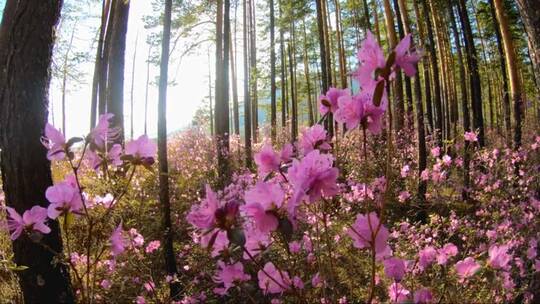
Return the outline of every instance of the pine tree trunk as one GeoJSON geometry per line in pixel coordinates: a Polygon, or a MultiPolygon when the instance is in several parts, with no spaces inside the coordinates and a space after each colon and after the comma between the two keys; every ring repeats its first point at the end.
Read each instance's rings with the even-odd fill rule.
{"type": "Polygon", "coordinates": [[[307,98],[308,109],[309,121],[309,125],[311,126],[315,123],[314,112],[312,97],[311,80],[309,66],[308,48],[307,41],[307,33],[305,23],[305,18],[302,23],[303,28],[304,50],[303,55],[304,67],[304,71],[306,80],[307,98]]]}
{"type": "Polygon", "coordinates": [[[130,100],[130,139],[133,140],[134,136],[134,95],[135,73],[136,61],[138,38],[138,32],[135,40],[135,44],[132,62],[131,79],[130,100]]]}
{"type": "Polygon", "coordinates": [[[69,55],[71,51],[73,45],[73,41],[76,28],[76,22],[73,27],[68,47],[64,56],[63,68],[62,77],[62,95],[61,99],[62,107],[62,132],[65,137],[66,134],[66,101],[67,87],[68,67],[69,55]]]}
{"type": "Polygon", "coordinates": [[[252,152],[251,139],[252,139],[251,130],[251,112],[251,99],[249,86],[250,76],[249,66],[248,39],[248,27],[247,8],[248,10],[247,0],[243,0],[243,52],[244,74],[244,124],[245,146],[246,167],[250,168],[252,164],[252,160],[251,156],[252,152]]]}
{"type": "MultiPolygon", "coordinates": [[[[406,105],[406,113],[404,112],[407,124],[410,125],[412,124],[413,114],[412,93],[412,89],[411,78],[407,77],[404,77],[405,87],[405,98],[404,102],[406,105]]],[[[401,16],[401,9],[398,0],[393,0],[393,2],[396,14],[396,17],[400,39],[403,39],[405,35],[404,25],[401,16]]],[[[403,72],[399,72],[400,76],[403,81],[403,72]]],[[[406,6],[403,6],[403,9],[406,10],[406,6]]],[[[414,127],[413,125],[410,127],[414,127]]]]}
{"type": "Polygon", "coordinates": [[[473,125],[474,129],[478,131],[478,143],[482,148],[485,144],[484,129],[482,101],[481,87],[476,48],[474,44],[473,36],[465,0],[459,0],[458,3],[460,19],[463,31],[466,53],[467,60],[470,76],[470,88],[472,99],[473,125]]]}
{"type": "Polygon", "coordinates": [[[431,66],[431,71],[433,71],[434,103],[435,108],[436,116],[433,133],[436,134],[437,142],[438,146],[442,148],[442,138],[443,124],[441,94],[440,79],[438,67],[438,61],[436,52],[435,45],[432,22],[431,19],[432,14],[431,14],[429,6],[427,4],[426,0],[421,0],[422,2],[423,10],[426,22],[427,33],[428,43],[428,49],[430,54],[431,66]]]}
{"type": "Polygon", "coordinates": [[[152,45],[150,44],[149,46],[147,58],[146,82],[145,87],[145,95],[144,116],[144,134],[147,135],[147,128],[148,108],[149,87],[150,69],[150,61],[151,51],[152,45]]]}
{"type": "Polygon", "coordinates": [[[364,19],[365,23],[365,27],[364,29],[366,33],[368,29],[370,32],[372,27],[372,25],[371,27],[370,18],[369,7],[368,2],[367,0],[363,0],[364,19]]]}
{"type": "Polygon", "coordinates": [[[276,69],[275,38],[275,24],[274,1],[270,0],[270,56],[270,76],[271,84],[270,88],[271,92],[271,137],[272,143],[276,143],[276,136],[277,132],[276,128],[277,124],[277,118],[276,93],[276,69]]]}
{"type": "MultiPolygon", "coordinates": [[[[428,129],[428,133],[430,132],[429,130],[433,130],[433,116],[431,94],[431,87],[429,67],[430,58],[428,54],[424,56],[422,67],[423,66],[424,83],[425,95],[425,99],[427,119],[428,129]]],[[[418,31],[420,46],[425,47],[424,43],[425,39],[425,33],[424,24],[420,18],[420,11],[418,5],[418,0],[413,0],[413,5],[418,26],[418,31]]]]}
{"type": "Polygon", "coordinates": [[[237,78],[237,39],[236,41],[237,29],[236,25],[237,23],[237,6],[235,6],[234,29],[234,35],[230,34],[230,41],[231,39],[230,48],[230,62],[232,82],[232,87],[233,107],[232,112],[234,131],[234,135],[240,135],[239,109],[238,93],[237,78]]]}
{"type": "Polygon", "coordinates": [[[100,115],[105,113],[107,110],[108,79],[109,75],[109,62],[111,43],[113,31],[113,25],[116,8],[116,0],[109,0],[109,10],[107,16],[107,24],[102,53],[99,82],[98,101],[98,112],[100,115]]]}
{"type": "Polygon", "coordinates": [[[112,140],[117,143],[124,143],[124,113],[123,109],[124,103],[124,73],[125,59],[126,39],[130,1],[116,0],[115,3],[114,19],[113,17],[111,40],[109,51],[108,66],[107,93],[107,112],[115,115],[111,121],[111,127],[120,129],[118,138],[112,140]]]}
{"type": "Polygon", "coordinates": [[[107,25],[107,21],[110,8],[110,0],[102,0],[102,10],[101,23],[100,28],[94,68],[92,87],[91,108],[90,129],[94,128],[97,120],[98,104],[98,98],[100,78],[102,74],[101,70],[102,66],[103,53],[104,43],[104,39],[107,25]]]}
{"type": "Polygon", "coordinates": [[[258,80],[257,62],[256,39],[256,34],[255,7],[254,0],[248,0],[249,6],[249,19],[250,29],[249,33],[250,43],[250,75],[252,75],[250,79],[251,88],[252,106],[252,133],[254,143],[258,142],[259,123],[258,120],[258,80]]]}
{"type": "MultiPolygon", "coordinates": [[[[46,150],[39,140],[43,134],[48,114],[48,92],[50,80],[50,69],[54,40],[55,27],[59,19],[62,1],[58,0],[41,1],[37,0],[8,0],[4,9],[2,22],[0,28],[0,147],[2,154],[0,160],[0,168],[6,206],[12,207],[21,214],[38,203],[45,208],[48,204],[44,193],[52,183],[50,164],[46,157],[46,150]],[[20,42],[23,36],[24,43],[20,42]]],[[[63,246],[58,221],[49,219],[50,233],[43,236],[40,244],[34,242],[24,235],[12,242],[15,264],[30,267],[26,270],[18,273],[20,286],[25,303],[74,303],[74,298],[68,268],[62,263],[55,262],[62,256],[63,246]],[[59,254],[58,258],[43,246],[47,246],[59,254]]]]}
{"type": "MultiPolygon", "coordinates": [[[[167,109],[166,105],[167,101],[168,72],[169,58],[172,0],[166,0],[163,24],[162,46],[160,68],[159,88],[158,111],[158,152],[159,174],[159,198],[162,208],[162,219],[164,250],[163,250],[167,275],[173,276],[177,276],[177,269],[175,256],[173,246],[173,231],[171,217],[171,209],[169,193],[169,176],[167,152],[167,134],[166,117],[167,109]]],[[[179,300],[181,289],[180,283],[174,280],[169,284],[170,290],[170,297],[175,300],[179,300]]]]}
{"type": "Polygon", "coordinates": [[[497,19],[502,38],[507,68],[509,76],[510,86],[510,90],[514,106],[514,120],[515,125],[514,130],[514,148],[518,150],[521,145],[521,141],[522,107],[522,91],[519,77],[518,64],[516,53],[512,37],[510,31],[505,11],[501,0],[493,0],[497,19]]]}
{"type": "Polygon", "coordinates": [[[535,73],[535,75],[537,90],[540,90],[540,5],[537,0],[516,0],[523,23],[528,36],[529,48],[530,55],[535,73]]]}

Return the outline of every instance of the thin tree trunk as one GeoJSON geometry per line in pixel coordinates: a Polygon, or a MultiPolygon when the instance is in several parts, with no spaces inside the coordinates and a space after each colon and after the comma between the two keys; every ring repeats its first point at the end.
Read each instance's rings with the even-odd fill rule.
{"type": "Polygon", "coordinates": [[[69,43],[64,58],[63,66],[62,85],[62,95],[61,99],[62,103],[62,132],[65,137],[66,133],[66,101],[68,69],[69,55],[71,51],[73,44],[74,36],[76,28],[76,21],[75,23],[72,30],[69,43]]]}
{"type": "Polygon", "coordinates": [[[276,94],[276,69],[275,38],[275,24],[274,1],[270,0],[270,55],[270,65],[271,73],[270,71],[271,85],[270,89],[271,91],[271,137],[272,143],[276,143],[276,133],[277,135],[276,127],[277,123],[276,121],[277,117],[276,94]]]}
{"type": "Polygon", "coordinates": [[[345,56],[343,36],[341,16],[341,12],[339,0],[334,0],[335,8],[335,12],[336,32],[338,47],[339,68],[339,72],[341,84],[342,89],[348,87],[347,80],[347,68],[345,56]]]}
{"type": "Polygon", "coordinates": [[[304,66],[304,70],[306,81],[307,97],[308,109],[309,121],[309,125],[312,126],[315,122],[313,105],[311,83],[309,65],[308,49],[307,40],[307,35],[305,23],[305,17],[302,23],[303,28],[304,50],[303,56],[304,66]]]}
{"type": "MultiPolygon", "coordinates": [[[[429,67],[430,60],[429,53],[424,57],[422,65],[423,67],[424,80],[425,100],[427,117],[428,129],[433,130],[433,116],[431,96],[431,87],[429,67]]],[[[420,11],[418,5],[418,0],[413,0],[413,5],[418,26],[418,32],[419,36],[420,46],[424,47],[425,33],[424,24],[420,18],[420,11]]]]}
{"type": "MultiPolygon", "coordinates": [[[[286,60],[284,46],[284,30],[282,26],[280,26],[280,55],[281,65],[280,69],[281,75],[280,74],[281,80],[281,121],[282,127],[284,130],[286,126],[287,116],[287,91],[286,68],[286,60]]],[[[277,1],[279,2],[279,18],[282,19],[282,10],[281,1],[277,1]]]]}
{"type": "Polygon", "coordinates": [[[231,61],[230,65],[231,69],[232,85],[233,107],[232,112],[234,131],[234,135],[240,135],[239,110],[238,92],[237,79],[237,66],[236,53],[237,47],[236,38],[237,10],[237,6],[235,6],[234,36],[230,33],[230,41],[231,39],[230,48],[230,61],[231,61]]]}
{"type": "MultiPolygon", "coordinates": [[[[45,197],[45,191],[52,183],[50,164],[46,157],[46,149],[40,142],[48,115],[48,92],[50,80],[50,67],[53,50],[55,27],[59,19],[62,1],[58,0],[42,1],[22,1],[8,0],[4,9],[0,30],[0,148],[2,152],[0,167],[6,206],[14,208],[20,214],[37,204],[46,208],[48,203],[45,197]],[[23,36],[25,43],[20,43],[23,36]]],[[[63,247],[58,220],[49,220],[50,233],[43,235],[39,245],[24,234],[12,242],[15,263],[29,268],[18,273],[20,286],[25,303],[74,303],[74,296],[71,285],[69,273],[65,263],[61,263],[63,247]],[[45,246],[57,253],[46,250],[45,246]]]]}
{"type": "Polygon", "coordinates": [[[540,11],[539,4],[537,0],[516,0],[519,10],[528,38],[528,43],[530,54],[531,60],[533,64],[533,68],[535,72],[535,78],[536,82],[537,90],[540,90],[540,11]]]}
{"type": "MultiPolygon", "coordinates": [[[[431,14],[429,6],[427,4],[426,0],[421,0],[422,5],[427,27],[428,49],[430,54],[431,66],[433,72],[434,94],[434,102],[436,114],[436,123],[434,126],[437,128],[432,131],[436,135],[438,147],[442,147],[442,142],[443,120],[442,114],[441,91],[440,84],[439,79],[440,79],[439,75],[437,55],[435,49],[435,44],[433,32],[433,28],[431,20],[431,14]]],[[[428,109],[429,112],[429,106],[428,109]]]]}
{"type": "Polygon", "coordinates": [[[136,59],[138,39],[138,32],[137,32],[134,49],[132,65],[131,78],[130,100],[130,137],[132,141],[134,137],[134,117],[133,119],[134,113],[134,91],[135,75],[136,59]]]}
{"type": "Polygon", "coordinates": [[[111,42],[109,50],[109,57],[107,87],[107,112],[115,114],[111,121],[111,127],[120,129],[118,138],[113,139],[114,143],[124,143],[124,113],[123,109],[124,101],[124,73],[125,59],[126,39],[130,1],[116,0],[114,15],[112,26],[111,42]]]}
{"type": "Polygon", "coordinates": [[[90,125],[90,129],[94,128],[97,120],[98,102],[98,94],[100,89],[99,85],[100,81],[102,65],[105,32],[106,32],[107,23],[110,7],[110,0],[102,0],[102,10],[101,23],[99,33],[98,43],[96,53],[92,86],[91,109],[90,125]]]}
{"type": "Polygon", "coordinates": [[[364,19],[365,23],[365,29],[364,27],[365,32],[370,31],[372,27],[370,21],[370,17],[368,1],[367,0],[363,0],[364,19]]]}
{"type": "MultiPolygon", "coordinates": [[[[171,209],[169,193],[169,176],[167,152],[167,127],[166,125],[167,101],[168,72],[170,41],[172,0],[165,0],[165,6],[161,56],[159,86],[158,113],[158,151],[159,173],[159,199],[162,206],[162,217],[164,248],[164,255],[166,271],[167,275],[175,276],[178,274],[173,246],[173,231],[171,217],[171,209]]],[[[170,292],[170,297],[175,300],[179,300],[181,289],[180,282],[176,280],[172,280],[169,284],[170,292]]]]}
{"type": "Polygon", "coordinates": [[[208,84],[209,96],[208,94],[209,100],[209,106],[210,126],[210,133],[212,137],[215,135],[214,128],[214,120],[213,107],[212,105],[214,101],[213,102],[212,89],[212,81],[210,63],[210,49],[208,52],[208,84]]]}
{"type": "Polygon", "coordinates": [[[152,44],[149,45],[147,60],[146,80],[145,91],[145,96],[144,117],[144,134],[147,135],[147,128],[148,108],[149,87],[150,69],[150,60],[152,44]]]}
{"type": "Polygon", "coordinates": [[[251,168],[252,162],[251,153],[252,155],[251,136],[251,99],[249,85],[250,78],[248,44],[248,35],[247,0],[243,0],[243,52],[244,74],[244,125],[245,141],[246,167],[251,168]]]}
{"type": "Polygon", "coordinates": [[[99,93],[98,106],[98,112],[100,115],[104,114],[107,110],[108,79],[109,77],[109,62],[111,43],[113,31],[113,24],[116,12],[116,2],[119,0],[109,0],[110,8],[107,17],[107,25],[102,53],[102,56],[99,81],[99,88],[98,95],[99,93]]]}
{"type": "Polygon", "coordinates": [[[460,19],[462,25],[465,45],[467,60],[470,76],[470,89],[472,98],[473,126],[475,130],[478,130],[478,142],[481,147],[485,146],[484,128],[482,104],[482,99],[480,79],[478,65],[476,48],[474,44],[472,31],[465,0],[459,0],[458,3],[460,19]]]}
{"type": "Polygon", "coordinates": [[[250,81],[251,86],[252,106],[252,131],[253,141],[256,142],[258,141],[258,133],[259,129],[258,120],[258,96],[257,92],[258,86],[258,77],[257,64],[256,41],[256,34],[255,7],[254,0],[248,0],[249,6],[249,19],[250,29],[249,33],[250,43],[250,75],[252,75],[250,81]]]}
{"type": "MultiPolygon", "coordinates": [[[[411,127],[415,127],[412,122],[413,116],[412,90],[411,78],[401,76],[404,74],[401,72],[399,72],[399,77],[403,79],[404,78],[405,86],[405,94],[404,107],[406,104],[406,112],[404,112],[407,124],[411,125],[411,127]]],[[[401,15],[401,9],[398,0],[393,0],[393,2],[396,14],[396,17],[400,39],[403,39],[406,33],[401,15]]],[[[403,9],[406,10],[406,6],[403,6],[403,9]]]]}

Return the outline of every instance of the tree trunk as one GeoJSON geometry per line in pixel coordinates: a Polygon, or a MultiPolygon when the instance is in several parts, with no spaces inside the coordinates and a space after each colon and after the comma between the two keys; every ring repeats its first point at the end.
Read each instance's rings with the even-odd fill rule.
{"type": "MultiPolygon", "coordinates": [[[[6,206],[12,207],[21,214],[36,204],[47,207],[48,203],[45,197],[45,191],[52,183],[50,164],[46,157],[46,149],[40,142],[48,115],[48,91],[50,80],[50,67],[54,41],[55,26],[59,19],[62,1],[58,0],[43,1],[37,0],[8,0],[5,5],[0,31],[0,148],[2,152],[0,166],[6,206]],[[24,43],[20,42],[23,36],[24,43]]],[[[18,273],[20,286],[25,303],[74,303],[74,299],[68,269],[65,264],[56,262],[62,254],[63,246],[58,221],[49,219],[50,234],[43,235],[39,245],[24,235],[12,242],[15,264],[30,267],[18,273]],[[59,257],[45,249],[44,245],[58,253],[59,257]]]]}
{"type": "MultiPolygon", "coordinates": [[[[430,60],[429,55],[424,56],[422,67],[423,66],[424,81],[425,97],[426,110],[427,116],[428,132],[433,129],[433,116],[431,96],[431,84],[430,79],[429,64],[430,60]]],[[[425,33],[424,24],[420,18],[420,11],[418,5],[418,0],[413,0],[413,4],[415,15],[417,19],[418,31],[420,46],[424,47],[425,33]]]]}
{"type": "Polygon", "coordinates": [[[309,65],[308,49],[307,40],[307,35],[305,23],[305,17],[302,23],[303,29],[303,36],[304,44],[303,46],[304,50],[303,55],[304,67],[304,71],[306,80],[307,98],[308,109],[309,121],[309,125],[312,126],[315,122],[313,105],[311,83],[309,65]]]}
{"type": "Polygon", "coordinates": [[[238,91],[237,82],[236,49],[236,17],[237,7],[235,7],[234,35],[230,34],[230,41],[231,39],[230,48],[230,53],[232,85],[233,107],[232,112],[234,131],[235,136],[240,134],[239,125],[239,114],[238,91]]]}
{"type": "Polygon", "coordinates": [[[144,116],[144,134],[147,135],[147,127],[148,107],[148,102],[149,88],[150,68],[150,60],[152,44],[149,45],[147,60],[146,82],[145,89],[145,95],[144,116]]]}
{"type": "Polygon", "coordinates": [[[69,55],[70,53],[73,45],[73,41],[76,28],[76,22],[73,27],[68,47],[64,56],[63,68],[62,83],[62,100],[61,98],[62,106],[62,132],[65,137],[66,134],[66,105],[67,83],[68,71],[69,55]]]}
{"type": "Polygon", "coordinates": [[[132,64],[131,79],[130,100],[130,139],[133,140],[134,136],[134,91],[135,75],[136,59],[138,39],[138,33],[137,33],[134,50],[132,64]]]}
{"type": "Polygon", "coordinates": [[[480,78],[478,65],[476,48],[474,44],[473,36],[465,0],[459,0],[458,3],[460,19],[463,31],[466,53],[467,60],[470,76],[470,89],[472,98],[473,126],[475,130],[478,130],[478,142],[481,147],[485,146],[482,100],[480,78]]]}
{"type": "Polygon", "coordinates": [[[369,29],[371,31],[370,15],[369,10],[368,0],[363,0],[363,6],[365,22],[365,27],[364,29],[366,33],[369,29]]]}
{"type": "Polygon", "coordinates": [[[256,36],[255,5],[253,0],[248,0],[249,6],[249,19],[250,29],[249,33],[250,47],[250,75],[252,75],[250,81],[251,86],[252,106],[252,131],[253,141],[256,143],[258,140],[258,133],[259,129],[258,118],[258,95],[257,91],[258,87],[258,82],[257,80],[259,76],[257,69],[256,36]]]}
{"type": "Polygon", "coordinates": [[[244,74],[244,125],[245,141],[246,167],[250,168],[252,164],[252,160],[251,156],[252,152],[251,139],[251,99],[249,87],[250,75],[249,66],[248,39],[248,35],[247,0],[243,0],[243,52],[244,74]]]}
{"type": "Polygon", "coordinates": [[[297,140],[298,132],[298,117],[297,108],[296,85],[296,80],[294,68],[295,66],[294,56],[294,52],[291,40],[288,44],[289,68],[290,73],[291,95],[292,116],[291,123],[291,142],[295,142],[297,140]]]}
{"type": "Polygon", "coordinates": [[[111,42],[109,50],[109,57],[107,87],[107,112],[115,115],[111,121],[111,127],[120,129],[118,138],[112,140],[117,143],[124,143],[124,114],[123,110],[124,100],[124,73],[125,59],[126,37],[127,31],[130,1],[114,0],[115,8],[112,26],[111,42]]]}
{"type": "Polygon", "coordinates": [[[430,54],[431,66],[433,72],[434,96],[434,103],[436,115],[436,121],[435,121],[433,133],[436,134],[437,142],[438,146],[442,148],[442,134],[443,126],[442,107],[441,96],[440,79],[439,75],[437,53],[436,55],[435,45],[432,22],[431,19],[431,14],[429,6],[427,4],[426,0],[421,0],[427,27],[428,49],[430,54]]]}
{"type": "MultiPolygon", "coordinates": [[[[158,106],[158,152],[159,174],[159,199],[162,206],[162,217],[164,249],[164,254],[166,273],[171,276],[177,275],[177,269],[175,256],[173,246],[173,231],[171,217],[171,210],[169,192],[169,176],[167,152],[167,132],[166,119],[167,109],[166,105],[167,101],[168,72],[171,24],[172,0],[165,0],[165,9],[163,23],[162,48],[161,53],[158,106]]],[[[170,297],[175,300],[179,300],[181,289],[180,282],[173,280],[170,284],[170,297]]]]}
{"type": "Polygon", "coordinates": [[[342,26],[341,13],[340,5],[339,0],[334,0],[335,9],[336,32],[338,47],[339,69],[340,80],[342,89],[347,87],[347,67],[346,63],[344,46],[342,26]]]}
{"type": "MultiPolygon", "coordinates": [[[[414,128],[412,124],[413,114],[412,93],[412,89],[411,78],[402,76],[404,75],[400,70],[399,76],[402,80],[404,78],[405,86],[405,94],[404,107],[406,103],[406,113],[404,112],[407,124],[414,128]]],[[[400,15],[402,15],[401,10],[407,10],[405,3],[401,8],[397,0],[393,0],[394,7],[395,9],[399,35],[400,39],[403,39],[407,31],[404,30],[404,25],[403,20],[400,15]]]]}
{"type": "Polygon", "coordinates": [[[540,6],[537,0],[517,0],[519,11],[528,36],[529,48],[530,55],[535,73],[535,75],[537,90],[540,90],[540,6]]]}
{"type": "Polygon", "coordinates": [[[96,53],[92,86],[91,109],[90,125],[90,129],[94,128],[97,120],[98,104],[98,98],[100,78],[102,74],[101,70],[102,66],[103,53],[105,32],[106,32],[107,22],[108,17],[110,8],[110,0],[103,0],[102,5],[102,10],[101,23],[99,33],[98,43],[96,53]]]}
{"type": "Polygon", "coordinates": [[[107,24],[102,53],[101,65],[100,72],[101,74],[99,78],[99,87],[98,112],[100,115],[105,113],[107,110],[108,78],[109,76],[109,61],[111,44],[113,29],[113,25],[116,8],[116,0],[109,0],[109,5],[110,7],[107,16],[107,24]]]}
{"type": "Polygon", "coordinates": [[[270,68],[271,88],[270,86],[271,94],[271,137],[272,143],[276,143],[276,121],[277,117],[276,94],[276,69],[275,38],[275,24],[274,1],[270,0],[270,55],[270,68]]]}
{"type": "Polygon", "coordinates": [[[510,90],[514,106],[514,118],[515,122],[514,135],[514,148],[518,150],[521,145],[522,103],[522,90],[520,80],[518,74],[519,74],[515,49],[504,8],[501,0],[492,0],[494,5],[503,43],[506,62],[510,83],[510,90]]]}

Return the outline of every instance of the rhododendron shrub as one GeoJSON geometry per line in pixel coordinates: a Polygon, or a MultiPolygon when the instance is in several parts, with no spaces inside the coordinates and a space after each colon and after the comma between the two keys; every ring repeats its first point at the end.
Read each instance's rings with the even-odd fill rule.
{"type": "MultiPolygon", "coordinates": [[[[540,158],[540,136],[526,132],[523,148],[515,150],[497,141],[496,133],[488,147],[480,149],[475,132],[460,132],[442,148],[428,137],[428,164],[424,171],[418,172],[416,140],[413,129],[391,130],[387,114],[392,99],[386,92],[399,72],[413,78],[421,54],[410,46],[411,36],[406,36],[387,56],[369,32],[357,55],[359,68],[351,74],[361,89],[354,93],[347,89],[331,88],[319,97],[320,123],[303,129],[297,142],[290,143],[284,130],[274,145],[265,140],[254,145],[254,168],[243,168],[244,153],[238,137],[231,137],[231,183],[223,187],[216,170],[215,139],[193,128],[171,138],[168,147],[176,261],[180,271],[177,276],[165,275],[161,246],[162,236],[155,158],[156,145],[145,135],[121,145],[114,142],[119,132],[109,127],[110,114],[101,115],[98,125],[85,137],[67,139],[51,125],[46,126],[43,142],[53,163],[54,183],[46,192],[48,208],[37,206],[21,212],[6,207],[5,238],[28,238],[37,243],[49,230],[49,221],[57,218],[62,228],[65,252],[57,255],[57,261],[70,265],[73,284],[80,302],[109,303],[170,303],[167,286],[170,281],[179,281],[184,289],[180,303],[475,303],[532,302],[539,282],[540,260],[538,253],[540,203],[538,165],[540,158]],[[469,200],[463,202],[463,155],[466,145],[470,156],[469,200]],[[334,138],[330,138],[322,124],[331,112],[340,130],[334,138]],[[416,194],[421,180],[427,184],[426,201],[421,204],[416,194]],[[424,220],[418,220],[421,212],[427,214],[424,220]]],[[[7,264],[12,271],[23,271],[23,265],[7,264]]]]}

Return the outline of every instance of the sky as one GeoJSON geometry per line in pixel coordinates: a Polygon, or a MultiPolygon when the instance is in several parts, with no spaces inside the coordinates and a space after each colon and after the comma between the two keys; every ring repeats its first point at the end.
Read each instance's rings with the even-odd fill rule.
{"type": "MultiPolygon", "coordinates": [[[[195,112],[201,105],[202,101],[208,94],[208,45],[204,45],[192,55],[185,56],[180,63],[173,53],[171,64],[169,68],[169,80],[176,80],[176,85],[168,86],[167,103],[167,128],[169,133],[182,129],[189,125],[195,112]]],[[[135,40],[138,34],[137,56],[135,62],[134,91],[134,138],[144,133],[144,107],[146,84],[148,46],[145,42],[150,31],[145,29],[142,17],[146,14],[152,14],[151,0],[131,0],[125,58],[124,96],[125,130],[126,138],[130,137],[130,97],[133,54],[135,50],[135,40]]],[[[80,84],[68,82],[68,91],[66,99],[66,137],[85,135],[89,131],[90,109],[92,80],[94,65],[95,51],[91,51],[91,61],[80,66],[80,70],[85,73],[84,83],[80,84]]],[[[73,45],[79,49],[88,48],[94,40],[99,22],[99,18],[90,18],[78,24],[73,45]]],[[[49,121],[57,127],[61,129],[61,79],[53,79],[49,92],[50,100],[49,121]]],[[[157,111],[158,91],[157,86],[151,85],[149,89],[148,116],[148,134],[151,138],[157,135],[157,111]]],[[[150,65],[150,81],[154,80],[159,73],[159,67],[150,65]]],[[[99,4],[96,8],[95,16],[99,16],[99,4]]],[[[65,34],[72,34],[70,30],[58,32],[65,34]]],[[[178,45],[177,50],[182,48],[178,45]]]]}

